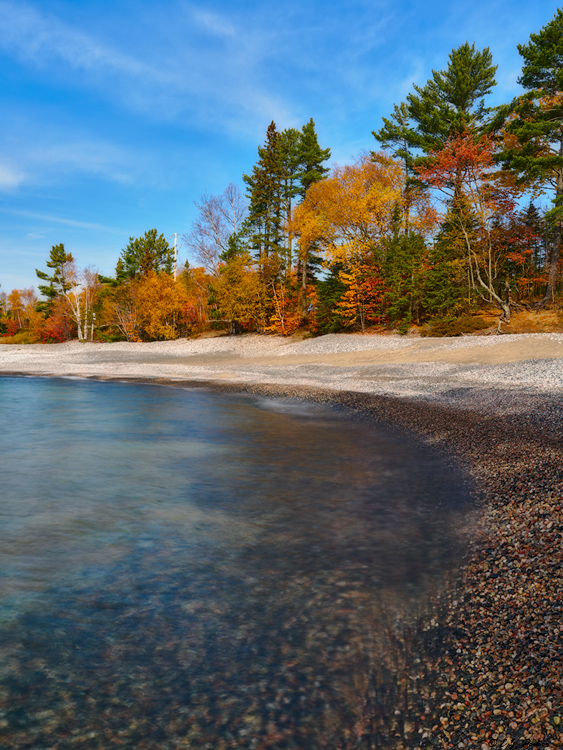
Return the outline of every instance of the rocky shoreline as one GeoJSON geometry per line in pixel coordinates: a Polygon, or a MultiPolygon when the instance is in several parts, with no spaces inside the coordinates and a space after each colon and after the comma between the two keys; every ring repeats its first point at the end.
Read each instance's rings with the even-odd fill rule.
{"type": "Polygon", "coordinates": [[[487,416],[478,411],[456,410],[417,401],[378,396],[296,388],[221,385],[224,389],[337,403],[357,411],[359,416],[418,435],[420,439],[458,460],[475,480],[479,491],[480,519],[465,564],[429,609],[414,623],[401,624],[387,634],[391,647],[387,660],[372,677],[356,736],[350,739],[349,748],[474,748],[487,749],[526,748],[541,750],[563,747],[563,653],[561,647],[563,628],[563,483],[562,398],[498,391],[481,396],[512,406],[503,414],[499,407],[487,416]]]}

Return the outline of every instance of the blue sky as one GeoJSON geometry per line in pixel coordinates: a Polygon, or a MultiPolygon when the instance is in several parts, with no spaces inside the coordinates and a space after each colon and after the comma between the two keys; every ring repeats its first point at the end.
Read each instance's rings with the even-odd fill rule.
{"type": "MultiPolygon", "coordinates": [[[[43,269],[52,245],[63,242],[81,267],[92,266],[109,275],[130,236],[139,236],[154,226],[168,238],[188,232],[196,212],[194,204],[203,194],[220,194],[230,181],[242,186],[242,174],[251,170],[271,119],[281,130],[315,120],[321,146],[331,148],[334,162],[343,164],[376,145],[371,133],[411,89],[413,83],[424,84],[433,70],[446,68],[449,51],[466,41],[490,48],[499,67],[491,105],[511,99],[517,92],[521,62],[516,47],[553,18],[558,6],[544,0],[475,0],[471,2],[396,0],[287,0],[283,3],[163,0],[158,3],[145,0],[0,0],[0,292],[36,285],[35,268],[43,269]]],[[[180,246],[180,260],[186,260],[186,250],[180,246]]]]}

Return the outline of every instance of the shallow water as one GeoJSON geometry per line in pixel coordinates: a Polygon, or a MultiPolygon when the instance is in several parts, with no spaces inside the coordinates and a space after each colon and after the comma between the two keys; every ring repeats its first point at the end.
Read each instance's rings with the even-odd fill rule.
{"type": "Polygon", "coordinates": [[[462,477],[424,449],[354,420],[344,410],[292,401],[131,384],[0,377],[0,453],[3,467],[0,512],[0,745],[7,748],[279,748],[323,748],[340,746],[353,732],[367,677],[367,658],[377,661],[385,627],[395,618],[424,604],[460,551],[455,529],[463,517],[466,492],[462,477]]]}

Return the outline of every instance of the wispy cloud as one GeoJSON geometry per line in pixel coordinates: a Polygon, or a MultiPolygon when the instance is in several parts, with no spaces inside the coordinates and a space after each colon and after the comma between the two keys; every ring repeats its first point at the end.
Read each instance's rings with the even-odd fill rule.
{"type": "MultiPolygon", "coordinates": [[[[120,229],[96,223],[78,221],[64,217],[51,214],[8,208],[0,207],[0,211],[11,215],[34,220],[50,224],[62,225],[80,229],[94,230],[122,236],[124,232],[120,229]]],[[[37,233],[30,233],[27,237],[35,239],[44,237],[43,233],[39,232],[37,233]]]]}
{"type": "Polygon", "coordinates": [[[22,171],[5,164],[0,164],[0,192],[11,192],[19,187],[20,184],[24,181],[25,177],[22,171]]]}
{"type": "Polygon", "coordinates": [[[175,7],[177,19],[175,42],[170,40],[170,19],[168,14],[152,15],[152,28],[141,29],[139,38],[129,54],[125,49],[127,41],[118,49],[110,42],[96,37],[54,16],[42,12],[30,4],[0,0],[0,49],[26,65],[82,88],[95,88],[101,96],[157,119],[186,118],[206,126],[221,119],[221,127],[229,126],[229,119],[235,120],[235,128],[248,120],[248,114],[261,116],[265,108],[281,113],[289,107],[256,80],[260,59],[269,52],[263,35],[253,36],[252,32],[232,22],[228,16],[189,5],[175,7]],[[223,115],[228,111],[227,121],[217,117],[218,111],[223,115]]]}
{"type": "Polygon", "coordinates": [[[34,110],[32,117],[23,109],[17,113],[12,112],[0,121],[0,142],[6,157],[0,161],[0,190],[6,193],[15,192],[25,186],[45,186],[63,182],[72,183],[75,177],[97,178],[122,185],[131,185],[140,181],[154,185],[159,179],[158,159],[154,156],[154,151],[147,147],[142,150],[132,145],[115,142],[88,131],[89,122],[52,122],[41,120],[42,109],[34,110]]]}
{"type": "Polygon", "coordinates": [[[141,61],[109,47],[82,31],[71,26],[51,15],[39,12],[35,7],[29,4],[2,0],[0,4],[0,13],[3,19],[0,28],[0,46],[22,59],[40,67],[48,67],[61,62],[72,68],[81,70],[98,72],[102,69],[137,76],[152,72],[150,67],[141,61]]]}
{"type": "Polygon", "coordinates": [[[135,15],[132,39],[111,40],[112,29],[87,32],[54,15],[42,12],[37,4],[0,0],[0,13],[4,19],[0,31],[0,49],[26,65],[79,88],[95,89],[99,96],[151,119],[175,121],[255,139],[258,127],[263,135],[265,121],[273,119],[283,127],[302,124],[303,114],[299,94],[308,96],[312,107],[315,98],[336,111],[343,107],[343,96],[376,98],[385,82],[379,82],[368,62],[370,55],[385,44],[390,15],[388,0],[368,3],[356,2],[355,13],[347,17],[344,35],[342,14],[329,11],[320,15],[315,8],[291,2],[282,7],[254,5],[243,10],[235,5],[212,11],[193,2],[173,1],[144,17],[142,11],[135,15]]]}

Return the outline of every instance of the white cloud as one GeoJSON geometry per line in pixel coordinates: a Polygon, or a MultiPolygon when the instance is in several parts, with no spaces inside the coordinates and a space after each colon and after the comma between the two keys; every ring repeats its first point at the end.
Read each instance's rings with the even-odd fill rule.
{"type": "Polygon", "coordinates": [[[0,4],[0,13],[2,17],[0,28],[0,45],[20,58],[41,67],[45,67],[61,61],[70,67],[88,71],[98,72],[102,69],[123,72],[129,75],[145,75],[151,71],[150,67],[135,58],[130,57],[99,42],[87,34],[57,19],[41,13],[32,6],[24,3],[14,3],[9,0],[3,0],[0,4]]]}
{"type": "MultiPolygon", "coordinates": [[[[119,235],[123,235],[123,230],[113,227],[111,227],[96,223],[84,222],[56,215],[16,209],[5,209],[0,207],[0,211],[16,216],[31,219],[49,224],[55,224],[67,226],[75,228],[100,231],[106,233],[119,235]]],[[[42,232],[37,232],[26,235],[31,239],[40,239],[44,236],[42,232]]]]}
{"type": "Polygon", "coordinates": [[[186,8],[188,9],[193,21],[195,21],[200,28],[213,35],[219,37],[233,37],[237,36],[237,28],[225,16],[215,12],[204,10],[195,6],[186,4],[186,8]]]}
{"type": "Polygon", "coordinates": [[[5,192],[10,192],[17,188],[24,180],[24,174],[19,170],[11,167],[5,164],[0,164],[0,191],[5,192]]]}

